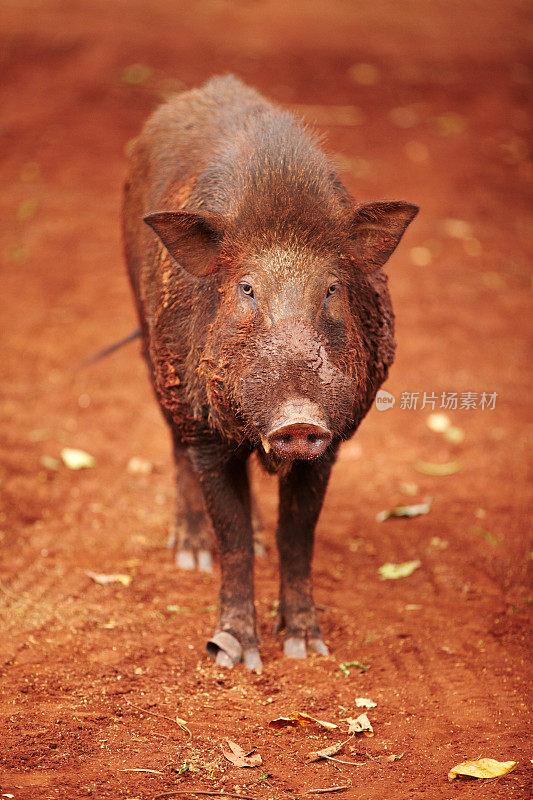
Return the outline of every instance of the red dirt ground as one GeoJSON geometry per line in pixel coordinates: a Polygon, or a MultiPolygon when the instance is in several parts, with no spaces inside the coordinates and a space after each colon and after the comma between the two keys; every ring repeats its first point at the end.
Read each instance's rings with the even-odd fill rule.
{"type": "Polygon", "coordinates": [[[413,0],[253,2],[153,0],[3,0],[2,5],[2,298],[1,612],[0,783],[4,798],[150,798],[227,791],[265,800],[300,797],[306,790],[350,785],[339,797],[379,800],[529,797],[532,752],[527,748],[529,687],[528,619],[530,608],[526,432],[531,388],[526,385],[528,337],[527,195],[532,173],[527,158],[527,5],[519,0],[413,0]],[[221,671],[205,658],[204,644],[214,625],[218,577],[178,572],[164,546],[174,497],[169,442],[135,344],[87,370],[76,369],[86,356],[130,331],[136,324],[121,254],[118,212],[127,143],[164,94],[231,70],[281,103],[310,106],[331,153],[342,154],[346,180],[358,198],[405,197],[423,209],[388,267],[398,321],[398,357],[387,387],[398,399],[394,410],[372,412],[339,459],[319,525],[315,569],[316,594],[332,656],[299,663],[282,659],[280,640],[270,631],[278,578],[273,536],[277,492],[271,479],[256,476],[267,530],[267,556],[257,564],[257,605],[262,634],[263,676],[221,671]],[[346,736],[309,727],[277,732],[267,721],[300,710],[333,722],[355,715],[358,695],[378,702],[369,713],[376,736],[349,741],[339,759],[361,764],[305,763],[305,754],[346,736]],[[498,392],[495,410],[452,410],[449,417],[466,432],[463,444],[452,444],[426,426],[429,409],[401,409],[401,392],[498,392]],[[494,782],[446,781],[451,766],[481,756],[518,761],[515,772],[494,782]],[[96,468],[78,472],[43,467],[42,456],[58,458],[63,446],[81,447],[96,456],[96,468]],[[219,747],[226,736],[263,755],[263,768],[239,769],[226,762],[219,747]],[[375,513],[400,503],[417,502],[429,495],[436,499],[428,516],[377,523],[375,513]],[[378,567],[419,558],[422,566],[408,578],[381,582],[378,567]],[[461,471],[444,478],[417,473],[416,461],[461,462],[461,471]],[[84,571],[130,574],[131,585],[96,585],[84,571]],[[132,475],[125,468],[133,455],[156,465],[149,476],[132,475]],[[371,668],[344,675],[338,664],[355,659],[371,668]],[[185,719],[191,738],[173,720],[185,719]]]}

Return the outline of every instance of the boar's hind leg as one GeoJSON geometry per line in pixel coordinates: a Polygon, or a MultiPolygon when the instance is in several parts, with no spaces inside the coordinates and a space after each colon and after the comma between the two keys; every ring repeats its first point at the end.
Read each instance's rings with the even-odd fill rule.
{"type": "MultiPolygon", "coordinates": [[[[254,490],[253,484],[250,484],[250,491],[251,513],[253,535],[254,551],[255,557],[263,557],[266,553],[264,531],[265,531],[263,521],[254,490]]],[[[250,480],[250,468],[248,474],[250,480]]]]}
{"type": "Polygon", "coordinates": [[[306,658],[307,649],[327,656],[328,650],[322,639],[312,593],[311,570],[315,526],[322,506],[331,468],[331,461],[316,461],[295,461],[289,474],[280,478],[279,495],[279,518],[277,536],[280,564],[280,592],[277,631],[285,626],[284,654],[293,658],[306,658]]]}
{"type": "Polygon", "coordinates": [[[207,645],[207,651],[218,665],[231,667],[242,660],[248,669],[262,672],[262,666],[257,644],[253,586],[253,540],[249,485],[246,461],[217,446],[191,448],[189,452],[199,476],[205,499],[218,542],[221,568],[221,583],[219,603],[219,615],[215,633],[207,645]]]}
{"type": "Polygon", "coordinates": [[[177,491],[175,520],[171,528],[169,539],[169,548],[174,549],[176,565],[181,568],[190,570],[196,567],[202,571],[208,572],[212,571],[212,557],[211,553],[213,541],[212,527],[206,509],[201,487],[186,450],[178,444],[174,444],[174,451],[177,491]]]}

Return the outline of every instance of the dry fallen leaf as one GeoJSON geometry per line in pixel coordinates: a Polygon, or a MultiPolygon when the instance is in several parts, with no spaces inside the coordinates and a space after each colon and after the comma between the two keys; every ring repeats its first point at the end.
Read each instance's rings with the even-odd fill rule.
{"type": "Polygon", "coordinates": [[[339,725],[322,720],[313,717],[304,712],[296,712],[299,720],[299,724],[316,724],[320,726],[329,730],[337,729],[339,725]]]}
{"type": "Polygon", "coordinates": [[[314,751],[310,753],[306,756],[306,760],[309,762],[317,761],[327,757],[336,755],[341,751],[343,747],[349,740],[348,739],[338,743],[334,744],[318,751],[314,751]]]}
{"type": "Polygon", "coordinates": [[[460,461],[456,461],[439,464],[431,463],[420,460],[415,463],[415,469],[420,473],[432,476],[448,476],[454,474],[462,469],[462,465],[460,461]]]}
{"type": "Polygon", "coordinates": [[[420,560],[414,560],[412,561],[405,562],[398,564],[388,562],[381,566],[378,571],[382,580],[394,580],[408,576],[421,566],[420,560]]]}
{"type": "Polygon", "coordinates": [[[280,717],[270,721],[269,726],[276,728],[291,727],[311,725],[315,724],[320,726],[329,730],[337,729],[338,725],[325,721],[317,719],[303,712],[296,712],[289,717],[280,717]]]}
{"type": "Polygon", "coordinates": [[[221,747],[224,757],[235,766],[240,767],[254,767],[262,765],[262,759],[260,755],[252,751],[248,754],[236,743],[226,738],[227,748],[221,747]]]}
{"type": "Polygon", "coordinates": [[[269,721],[269,726],[274,728],[293,727],[297,726],[299,724],[297,718],[293,717],[280,717],[273,720],[269,721]]]}
{"type": "Polygon", "coordinates": [[[369,709],[373,708],[377,706],[376,702],[368,698],[361,698],[355,698],[355,703],[356,707],[361,707],[369,709]]]}
{"type": "Polygon", "coordinates": [[[373,736],[374,734],[372,726],[365,712],[356,718],[347,718],[346,720],[349,726],[348,733],[351,734],[363,733],[367,736],[373,736]]]}
{"type": "Polygon", "coordinates": [[[72,470],[77,470],[94,467],[96,463],[95,458],[85,451],[78,449],[65,447],[61,451],[61,458],[67,467],[72,470]]]}
{"type": "Polygon", "coordinates": [[[124,574],[101,574],[90,571],[86,571],[85,574],[95,582],[101,585],[104,585],[112,583],[120,583],[124,586],[129,586],[132,580],[131,576],[124,574]]]}
{"type": "Polygon", "coordinates": [[[390,518],[411,517],[428,514],[431,508],[433,502],[433,498],[428,498],[426,502],[412,505],[398,506],[397,507],[379,512],[376,516],[376,521],[382,522],[390,518]]]}
{"type": "Polygon", "coordinates": [[[517,762],[513,761],[502,762],[489,758],[481,758],[475,761],[471,761],[463,762],[454,767],[448,774],[448,780],[452,780],[458,776],[486,779],[499,777],[507,774],[515,768],[517,762]]]}

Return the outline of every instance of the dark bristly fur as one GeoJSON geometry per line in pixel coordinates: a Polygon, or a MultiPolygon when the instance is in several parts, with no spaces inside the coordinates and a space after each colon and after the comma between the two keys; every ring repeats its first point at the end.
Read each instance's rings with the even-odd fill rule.
{"type": "Polygon", "coordinates": [[[156,393],[172,432],[179,471],[176,531],[179,551],[205,551],[209,528],[204,502],[217,537],[222,573],[219,621],[210,648],[218,663],[231,665],[242,658],[248,668],[261,669],[255,629],[252,534],[246,460],[254,449],[266,469],[280,474],[280,516],[277,535],[281,566],[280,620],[286,627],[285,653],[298,657],[305,654],[305,646],[325,653],[312,598],[310,571],[313,535],[339,442],[351,436],[369,409],[394,357],[393,316],[383,267],[418,209],[408,203],[391,201],[358,205],[352,200],[312,134],[289,113],[276,108],[232,76],[213,78],[201,88],[179,95],[153,113],[133,147],[124,203],[124,237],[126,258],[141,325],[144,349],[156,393]],[[296,443],[292,458],[283,449],[283,437],[296,443]],[[314,451],[308,441],[319,441],[314,451]]]}

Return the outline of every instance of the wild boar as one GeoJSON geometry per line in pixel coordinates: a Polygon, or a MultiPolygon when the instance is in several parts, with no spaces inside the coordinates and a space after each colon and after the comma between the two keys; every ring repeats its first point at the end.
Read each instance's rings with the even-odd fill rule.
{"type": "Polygon", "coordinates": [[[279,520],[276,534],[280,565],[279,623],[285,627],[284,654],[303,659],[308,650],[327,655],[312,596],[311,565],[315,527],[322,505],[331,469],[341,442],[351,437],[372,404],[394,358],[393,314],[383,267],[419,209],[406,201],[354,202],[314,137],[292,114],[273,105],[233,76],[211,78],[203,87],[178,95],[155,111],[132,146],[123,210],[125,255],[140,322],[144,352],[156,395],[172,433],[177,475],[177,532],[178,564],[209,569],[211,522],[217,538],[221,572],[218,623],[206,648],[217,664],[231,667],[240,661],[249,669],[261,672],[254,604],[251,502],[246,462],[254,450],[265,470],[279,475],[279,520]]]}

